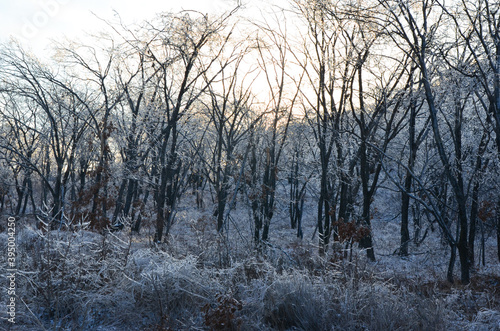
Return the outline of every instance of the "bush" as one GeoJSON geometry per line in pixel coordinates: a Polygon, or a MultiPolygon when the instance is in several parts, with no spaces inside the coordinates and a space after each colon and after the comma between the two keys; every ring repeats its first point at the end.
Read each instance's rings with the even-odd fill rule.
{"type": "MultiPolygon", "coordinates": [[[[316,263],[313,272],[304,264],[280,266],[276,257],[256,256],[252,253],[245,258],[233,262],[231,267],[221,268],[211,263],[205,264],[190,254],[179,259],[156,247],[147,248],[145,244],[133,246],[131,238],[124,233],[103,235],[84,231],[74,232],[54,231],[42,232],[24,228],[19,234],[18,243],[19,271],[18,292],[30,310],[19,307],[18,313],[24,329],[61,329],[102,330],[136,329],[153,330],[182,330],[199,329],[222,330],[414,330],[445,330],[450,329],[495,330],[500,322],[500,316],[494,309],[482,310],[472,317],[472,322],[458,321],[459,301],[444,296],[424,295],[403,283],[398,286],[374,277],[367,266],[350,265],[356,270],[348,270],[346,260],[338,264],[316,263]]],[[[2,289],[0,296],[2,308],[7,294],[2,289]]]]}

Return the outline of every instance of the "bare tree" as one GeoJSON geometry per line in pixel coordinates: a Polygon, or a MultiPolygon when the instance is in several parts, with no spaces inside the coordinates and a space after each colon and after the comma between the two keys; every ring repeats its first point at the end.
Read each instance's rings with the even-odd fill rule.
{"type": "Polygon", "coordinates": [[[265,127],[261,143],[263,155],[261,156],[262,168],[262,177],[257,172],[256,145],[252,145],[252,181],[254,188],[254,193],[252,197],[252,209],[254,221],[254,240],[256,244],[269,239],[270,224],[274,213],[277,183],[279,178],[278,169],[280,161],[287,138],[289,125],[292,119],[296,100],[299,94],[301,82],[304,74],[299,72],[297,77],[292,77],[287,71],[296,71],[301,68],[293,68],[289,61],[290,55],[286,23],[279,23],[285,18],[276,16],[275,21],[277,28],[272,28],[268,22],[257,26],[262,35],[256,38],[256,48],[260,70],[266,83],[264,90],[267,94],[269,100],[264,107],[265,114],[263,119],[265,127]]]}
{"type": "MultiPolygon", "coordinates": [[[[11,101],[6,107],[13,110],[13,114],[30,114],[30,118],[11,116],[13,129],[24,136],[24,142],[28,143],[26,134],[38,136],[38,140],[46,146],[46,152],[45,165],[33,162],[32,156],[43,154],[42,148],[35,150],[38,145],[30,145],[27,150],[19,146],[2,146],[19,157],[23,168],[28,169],[28,174],[35,171],[40,177],[44,186],[52,194],[53,202],[51,207],[51,215],[53,220],[62,221],[63,217],[64,200],[66,192],[67,184],[74,167],[75,153],[80,140],[88,126],[87,113],[82,99],[76,98],[74,93],[67,92],[75,90],[72,82],[66,77],[62,77],[43,66],[18,46],[14,45],[10,48],[5,49],[2,55],[3,91],[11,101]],[[56,168],[53,182],[50,166],[53,160],[56,168]]],[[[28,186],[31,180],[28,175],[28,186]]]]}
{"type": "Polygon", "coordinates": [[[220,71],[211,72],[212,66],[216,60],[222,53],[232,32],[226,30],[233,12],[214,19],[195,13],[183,13],[179,15],[166,15],[160,18],[158,26],[153,25],[147,28],[150,37],[144,43],[146,47],[145,55],[159,67],[156,80],[160,87],[161,108],[162,112],[160,116],[160,132],[156,140],[156,161],[154,174],[157,178],[155,184],[154,195],[156,206],[156,228],[155,241],[160,242],[166,225],[165,234],[169,233],[173,218],[182,178],[181,173],[182,163],[178,155],[179,121],[218,75],[220,71]],[[202,80],[204,75],[210,75],[208,80],[202,80]]]}
{"type": "MultiPolygon", "coordinates": [[[[460,66],[455,64],[454,68],[464,75],[478,79],[481,85],[485,98],[482,104],[487,110],[494,122],[494,126],[498,160],[500,160],[500,6],[498,2],[486,0],[473,1],[463,0],[458,13],[463,14],[465,23],[456,15],[452,13],[442,3],[441,6],[448,16],[453,21],[461,42],[466,50],[466,55],[469,60],[466,66],[460,66]]],[[[500,199],[497,200],[497,256],[500,261],[500,199]]]]}
{"type": "Polygon", "coordinates": [[[213,126],[212,132],[207,134],[210,141],[208,148],[211,161],[205,162],[208,171],[207,178],[214,189],[216,197],[214,215],[217,219],[217,231],[222,232],[225,224],[226,212],[231,185],[230,179],[236,176],[237,168],[245,152],[239,152],[238,147],[248,134],[252,126],[252,98],[251,85],[244,80],[248,76],[240,67],[247,51],[243,49],[241,53],[236,53],[220,63],[220,67],[225,68],[221,73],[220,82],[209,86],[207,90],[210,99],[205,105],[204,110],[209,120],[209,124],[213,126]]]}
{"type": "MultiPolygon", "coordinates": [[[[455,240],[451,238],[449,242],[452,252],[450,264],[452,270],[453,264],[455,247],[458,248],[461,268],[461,279],[463,283],[468,283],[470,279],[470,249],[474,247],[469,244],[468,195],[465,172],[463,167],[464,151],[462,138],[463,134],[464,114],[474,88],[465,91],[461,88],[467,80],[459,78],[457,83],[445,85],[453,80],[453,75],[448,67],[438,65],[444,62],[454,67],[462,67],[467,64],[470,59],[467,53],[459,50],[456,62],[449,52],[445,53],[441,52],[441,58],[435,54],[439,52],[439,47],[446,39],[439,40],[440,28],[449,26],[445,18],[445,8],[437,1],[418,1],[407,3],[396,1],[378,1],[389,16],[384,20],[390,23],[389,28],[393,38],[402,51],[412,57],[420,72],[422,85],[428,109],[434,140],[435,147],[444,170],[445,176],[452,190],[457,209],[458,227],[458,237],[455,244],[455,240]],[[439,86],[447,86],[453,90],[453,101],[447,102],[446,98],[439,98],[439,86]],[[453,150],[448,149],[443,137],[450,137],[453,144],[453,150]],[[439,74],[439,70],[445,70],[451,80],[442,79],[439,74]],[[453,124],[447,119],[451,117],[455,120],[453,124]]],[[[441,35],[444,38],[454,38],[450,33],[441,35]]],[[[452,273],[449,269],[448,278],[452,281],[452,273]]],[[[480,145],[487,143],[483,138],[480,145]]]]}
{"type": "MultiPolygon", "coordinates": [[[[299,58],[299,54],[293,53],[296,59],[302,67],[306,75],[305,79],[312,90],[310,95],[308,90],[302,88],[302,96],[305,101],[304,107],[306,115],[309,114],[308,109],[314,109],[314,118],[309,118],[319,152],[320,164],[319,176],[320,180],[320,189],[317,213],[317,227],[319,235],[319,252],[322,256],[327,250],[332,230],[332,225],[336,220],[336,205],[334,199],[334,185],[330,170],[332,165],[331,158],[336,147],[337,164],[343,163],[344,151],[339,138],[339,132],[341,120],[345,113],[350,86],[352,82],[354,71],[349,61],[343,61],[342,52],[349,58],[349,49],[342,45],[340,39],[342,38],[341,27],[342,23],[328,13],[329,7],[325,7],[323,2],[319,1],[310,2],[296,1],[295,4],[300,14],[304,19],[308,28],[308,40],[304,40],[303,60],[299,58]]],[[[341,196],[346,202],[349,198],[347,192],[350,186],[346,176],[342,176],[345,183],[341,196]]],[[[346,212],[348,203],[341,211],[346,212]]]]}

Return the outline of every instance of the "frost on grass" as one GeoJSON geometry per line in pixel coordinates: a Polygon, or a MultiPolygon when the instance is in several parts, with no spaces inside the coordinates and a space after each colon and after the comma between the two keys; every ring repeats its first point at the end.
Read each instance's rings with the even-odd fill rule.
{"type": "MultiPolygon", "coordinates": [[[[486,276],[480,282],[477,277],[469,288],[457,289],[438,282],[440,271],[432,271],[436,256],[431,254],[416,254],[403,261],[382,251],[376,264],[366,262],[363,251],[356,248],[344,259],[336,255],[318,256],[314,243],[306,239],[294,241],[276,240],[256,250],[244,242],[233,244],[240,234],[230,229],[229,243],[208,228],[200,230],[205,220],[199,218],[194,221],[186,220],[185,234],[178,228],[169,244],[153,245],[143,237],[130,235],[127,231],[101,234],[87,231],[42,231],[26,226],[18,232],[18,293],[24,304],[18,305],[18,316],[25,330],[49,329],[116,330],[130,329],[181,330],[205,329],[210,330],[451,330],[457,329],[496,330],[500,322],[494,288],[496,283],[486,276]],[[490,286],[490,296],[478,291],[490,286]],[[205,250],[192,249],[198,242],[205,250]]],[[[285,238],[288,228],[277,223],[274,230],[285,238]]],[[[5,312],[6,293],[4,288],[0,292],[0,308],[5,312]]],[[[392,240],[378,233],[377,241],[392,240]]],[[[430,246],[421,246],[424,253],[430,246]]]]}

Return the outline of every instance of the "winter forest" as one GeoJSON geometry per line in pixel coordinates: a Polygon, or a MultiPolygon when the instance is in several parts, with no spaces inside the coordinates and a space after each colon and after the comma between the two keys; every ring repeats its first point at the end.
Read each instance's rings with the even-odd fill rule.
{"type": "Polygon", "coordinates": [[[131,24],[122,21],[108,22],[108,28],[85,43],[74,40],[54,42],[50,56],[41,56],[15,40],[0,45],[0,260],[1,266],[0,329],[14,330],[500,330],[500,2],[489,0],[290,0],[286,7],[248,17],[245,3],[232,3],[232,9],[214,15],[196,11],[162,12],[147,21],[131,24]]]}

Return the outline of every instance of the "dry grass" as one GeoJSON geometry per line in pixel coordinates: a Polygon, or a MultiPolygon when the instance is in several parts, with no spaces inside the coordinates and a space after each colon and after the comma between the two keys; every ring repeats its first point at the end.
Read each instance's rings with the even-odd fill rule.
{"type": "MultiPolygon", "coordinates": [[[[26,307],[19,307],[19,321],[25,330],[34,329],[61,330],[65,329],[96,330],[140,329],[147,330],[436,330],[494,330],[500,327],[498,276],[474,276],[469,286],[451,285],[441,281],[421,282],[411,279],[396,278],[387,279],[377,273],[358,250],[351,261],[321,258],[314,254],[314,247],[297,241],[285,247],[268,246],[257,252],[242,245],[239,250],[230,247],[225,265],[221,265],[217,249],[225,247],[223,242],[203,242],[213,235],[209,231],[198,228],[200,222],[194,224],[199,235],[195,238],[205,250],[196,254],[177,245],[165,245],[153,247],[124,233],[103,235],[84,231],[75,233],[60,231],[44,233],[25,227],[18,236],[20,271],[18,294],[26,303],[26,307]]],[[[5,304],[6,292],[1,290],[0,302],[5,304]]]]}

